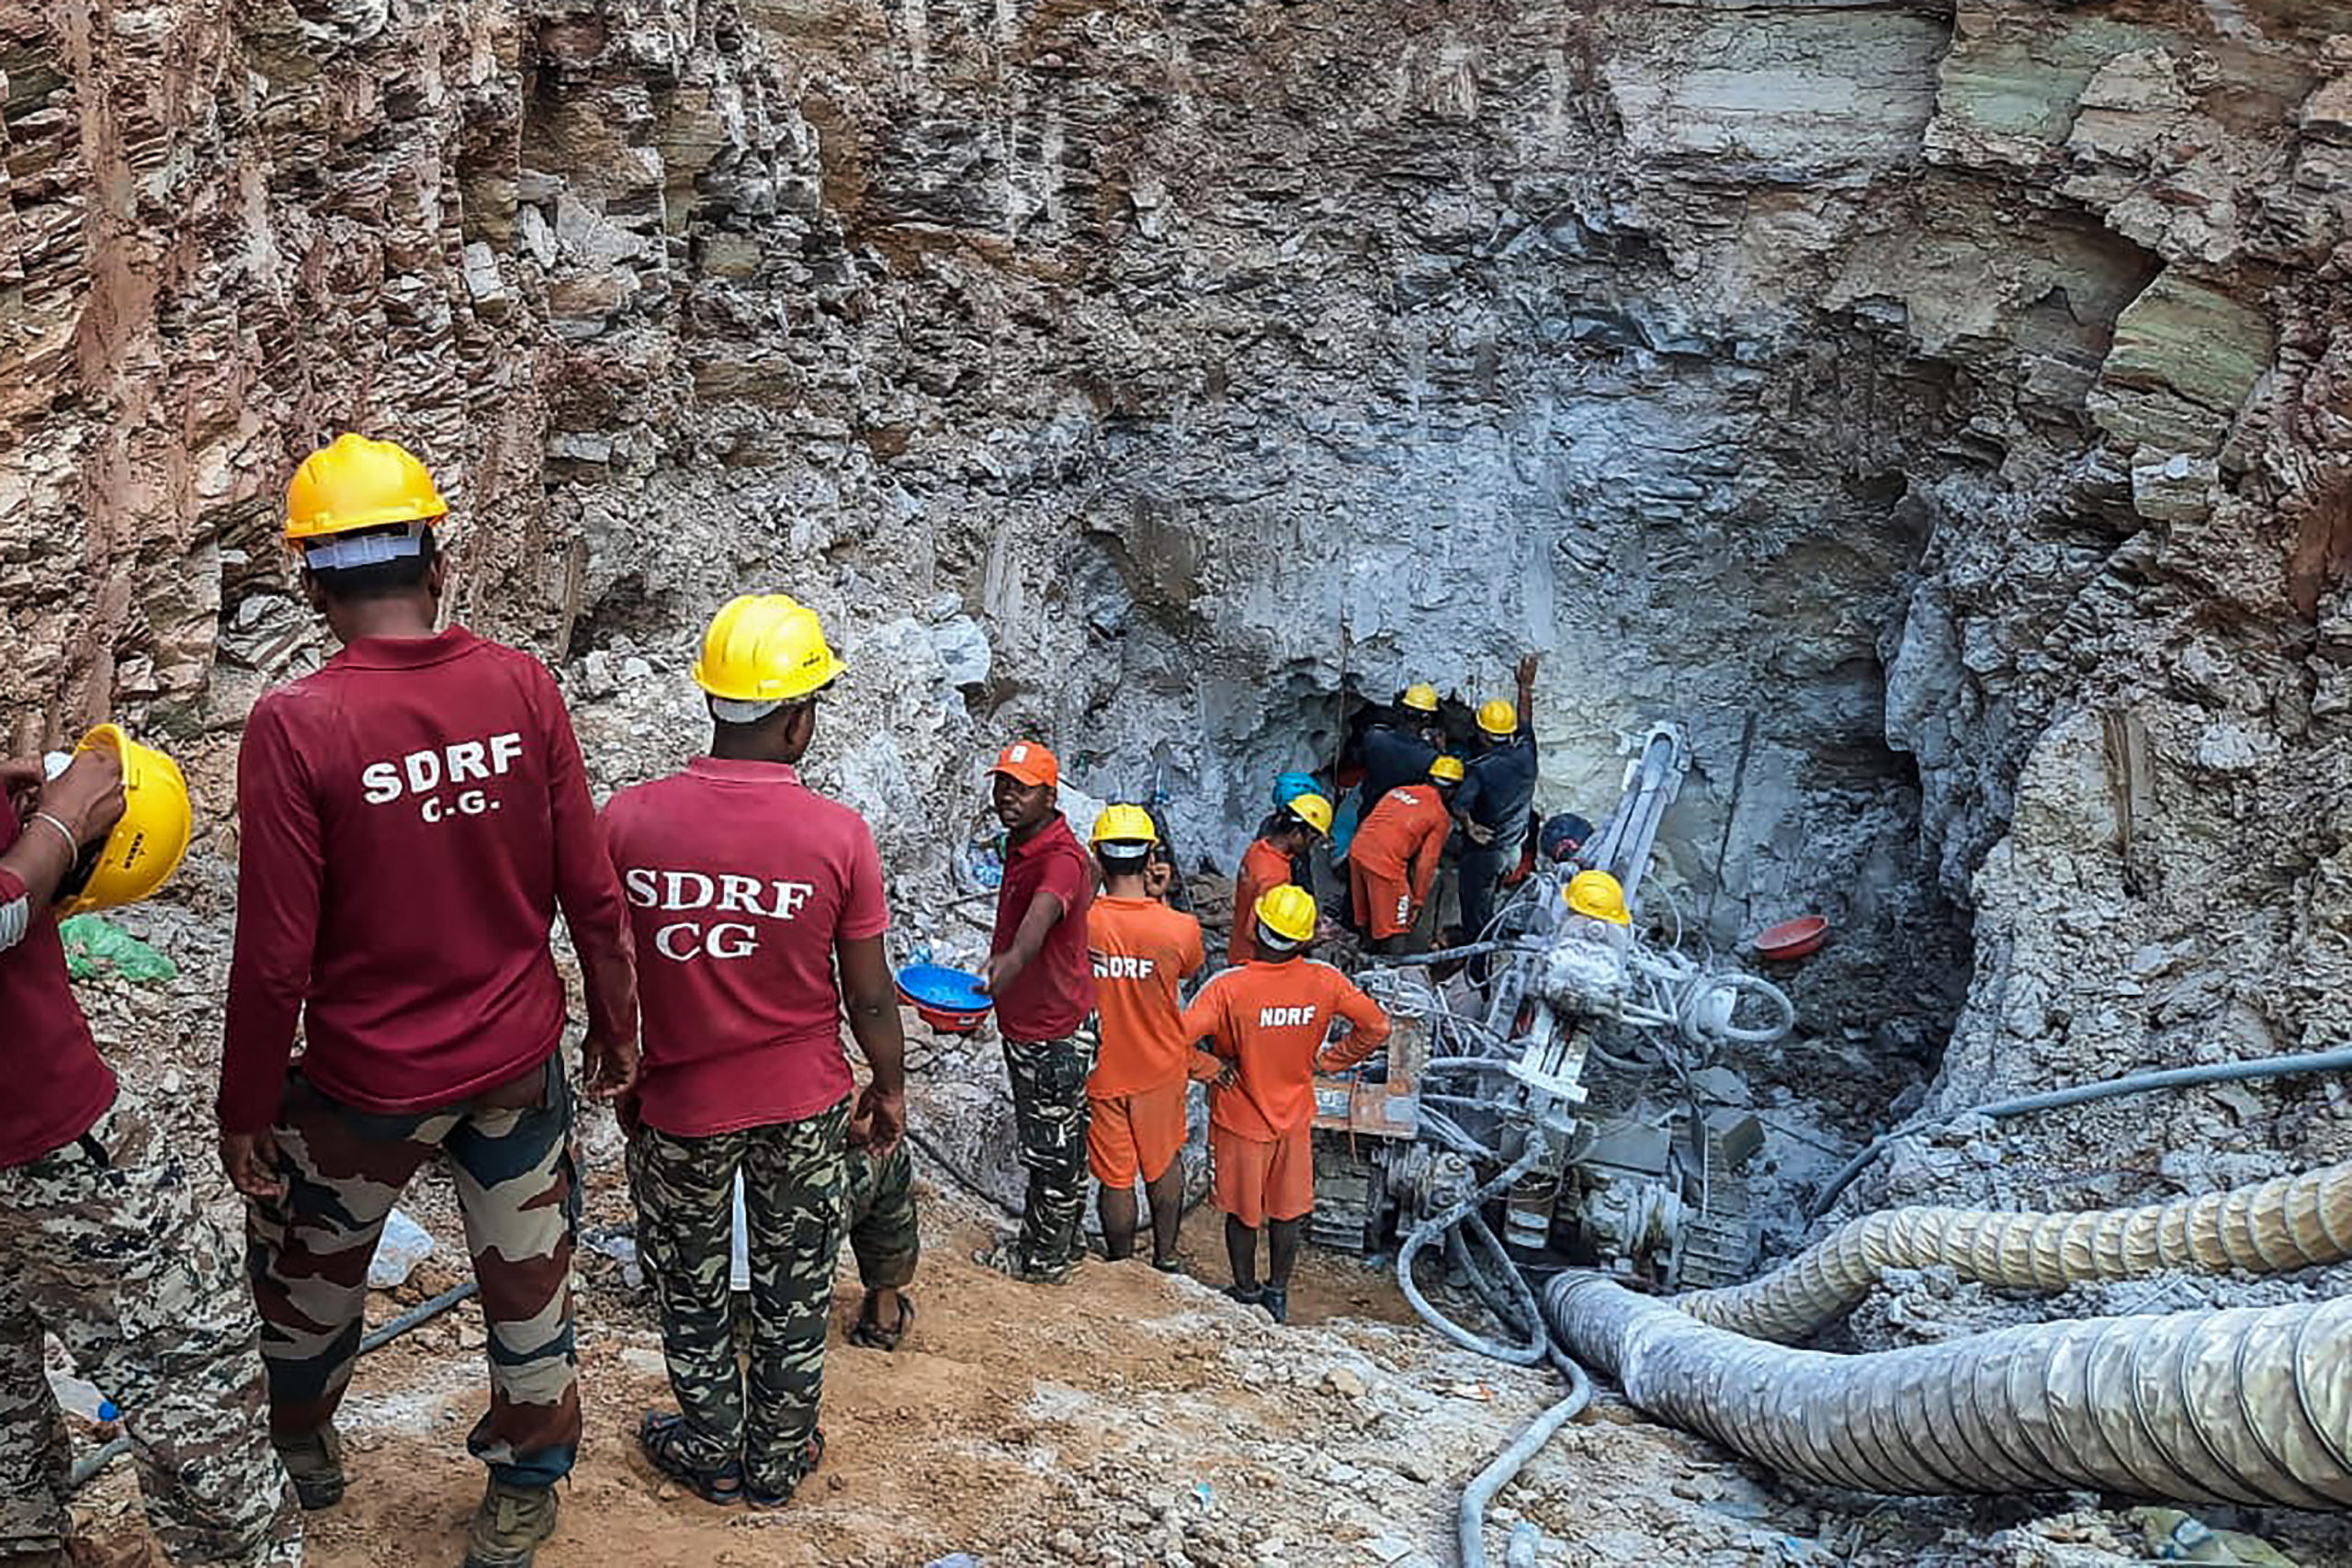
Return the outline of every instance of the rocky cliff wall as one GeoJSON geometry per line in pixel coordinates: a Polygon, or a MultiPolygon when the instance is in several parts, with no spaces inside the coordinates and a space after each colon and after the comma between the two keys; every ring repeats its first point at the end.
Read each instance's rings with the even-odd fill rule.
{"type": "MultiPolygon", "coordinates": [[[[1709,886],[1744,718],[1758,721],[1713,935],[1819,907],[1841,939],[1803,983],[1816,1051],[1792,1067],[1888,1082],[1889,1057],[1935,1050],[1968,987],[1936,1095],[1944,1102],[2153,1061],[2341,1039],[2351,908],[2341,824],[2351,539],[2343,250],[2352,212],[2352,6],[2320,4],[1218,4],[1193,6],[558,0],[0,7],[6,139],[0,299],[20,368],[6,381],[0,582],[9,611],[5,724],[21,747],[121,705],[197,758],[219,824],[234,729],[256,691],[318,657],[270,532],[289,465],[344,424],[400,436],[429,457],[457,504],[460,614],[562,666],[605,784],[669,766],[701,738],[684,669],[699,620],[730,591],[779,585],[819,605],[851,659],[818,773],[875,815],[912,933],[951,935],[949,854],[978,807],[977,759],[1016,728],[1045,733],[1098,796],[1169,782],[1187,842],[1229,858],[1273,769],[1328,756],[1349,702],[1423,675],[1473,702],[1537,648],[1549,797],[1606,806],[1617,730],[1664,716],[1690,725],[1699,764],[1666,845],[1666,882],[1693,906],[1709,886]]],[[[2341,1142],[2327,1103],[2301,1089],[2037,1127],[2037,1161],[1980,1169],[1960,1146],[1906,1151],[1895,1190],[2016,1187],[2055,1170],[2131,1187],[2168,1146],[2295,1161],[2341,1142]]],[[[187,896],[219,899],[217,859],[187,896]]]]}

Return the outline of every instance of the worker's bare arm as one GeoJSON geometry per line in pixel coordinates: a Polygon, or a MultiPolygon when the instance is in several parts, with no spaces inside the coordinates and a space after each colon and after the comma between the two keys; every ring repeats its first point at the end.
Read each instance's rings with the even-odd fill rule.
{"type": "Polygon", "coordinates": [[[856,1107],[855,1119],[871,1124],[870,1149],[875,1158],[888,1157],[904,1134],[904,1042],[894,985],[881,935],[865,938],[836,941],[835,951],[850,1028],[870,1069],[870,1080],[856,1107]]]}

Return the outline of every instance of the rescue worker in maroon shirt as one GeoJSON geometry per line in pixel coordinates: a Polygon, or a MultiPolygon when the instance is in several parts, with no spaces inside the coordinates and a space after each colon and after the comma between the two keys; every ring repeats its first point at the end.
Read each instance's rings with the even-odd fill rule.
{"type": "MultiPolygon", "coordinates": [[[[0,1562],[14,1568],[59,1568],[100,1561],[90,1540],[73,1540],[68,1433],[44,1369],[44,1335],[56,1334],[84,1374],[120,1405],[153,1536],[177,1564],[300,1565],[300,1517],[262,1421],[263,1379],[254,1320],[232,1238],[209,1217],[198,1188],[135,1087],[122,1086],[99,1055],[73,992],[58,928],[59,916],[141,901],[175,871],[189,839],[190,806],[183,780],[169,761],[104,726],[85,739],[70,766],[46,784],[39,761],[0,762],[0,1063],[10,1090],[0,1101],[0,1562]]],[[[144,1548],[109,1562],[151,1562],[144,1548]]]]}
{"type": "MultiPolygon", "coordinates": [[[[903,1130],[903,1042],[894,984],[882,941],[889,919],[878,856],[868,824],[852,808],[809,791],[795,771],[814,738],[820,694],[842,673],[813,612],[782,593],[738,597],[713,618],[692,671],[714,719],[710,752],[678,773],[618,793],[604,813],[611,851],[629,903],[639,964],[644,1047],[641,1080],[625,1110],[639,1251],[660,1308],[667,1369],[678,1412],[648,1412],[639,1425],[639,1444],[657,1470],[709,1502],[780,1507],[817,1465],[825,1447],[818,1421],[834,1275],[849,1180],[845,1134],[860,1122],[866,1159],[887,1161],[903,1130]],[[742,1365],[730,1298],[732,1196],[742,1176],[752,1311],[742,1365]],[[872,1078],[852,1113],[854,1077],[840,1038],[842,1004],[872,1078]]],[[[897,1298],[887,1329],[897,1332],[906,1305],[897,1298]]]]}
{"type": "Polygon", "coordinates": [[[1034,740],[1016,740],[1004,748],[992,769],[992,803],[1008,833],[989,957],[983,967],[982,987],[992,996],[1011,1081],[1021,1163],[1029,1174],[1023,1219],[1017,1235],[976,1256],[976,1261],[1023,1281],[1057,1284],[1067,1280],[1082,1254],[1081,1220],[1087,1178],[1088,1083],[1097,1046],[1087,1022],[1096,1001],[1088,944],[1088,909],[1094,893],[1094,865],[1057,809],[1058,766],[1053,752],[1034,740]]]}
{"type": "Polygon", "coordinates": [[[490,1472],[466,1549],[468,1568],[524,1568],[556,1522],[555,1483],[571,1470],[581,1436],[570,1274],[577,1212],[571,1086],[558,1052],[566,1025],[565,988],[547,942],[560,906],[582,965],[589,1017],[582,1070],[590,1095],[609,1100],[637,1075],[635,986],[626,907],[591,801],[580,751],[556,682],[538,660],[457,626],[435,630],[447,573],[435,531],[447,510],[423,464],[399,446],[348,434],[305,461],[289,486],[286,524],[306,594],[343,647],[318,672],[263,695],[248,718],[239,761],[240,894],[219,1108],[224,1164],[249,1202],[249,1251],[269,1377],[272,1434],[306,1508],[333,1506],[345,1484],[334,1415],[350,1379],[361,1333],[367,1268],[388,1213],[419,1167],[439,1152],[454,1173],[486,1325],[491,1398],[468,1443],[490,1472]],[[288,1071],[298,1020],[306,1051],[288,1071]]]}

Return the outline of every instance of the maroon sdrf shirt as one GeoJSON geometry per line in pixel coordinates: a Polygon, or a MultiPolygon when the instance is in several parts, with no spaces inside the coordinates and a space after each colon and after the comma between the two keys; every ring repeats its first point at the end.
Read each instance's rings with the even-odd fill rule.
{"type": "MultiPolygon", "coordinates": [[[[37,909],[21,941],[0,953],[0,1071],[8,1088],[0,1098],[0,1168],[28,1164],[86,1134],[116,1097],[117,1079],[96,1051],[85,1020],[71,990],[67,966],[53,910],[37,909]]],[[[0,799],[0,852],[5,852],[23,831],[13,811],[0,799]]],[[[27,889],[17,877],[0,870],[0,905],[26,897],[27,889]]]]}
{"type": "Polygon", "coordinates": [[[560,905],[583,967],[591,1029],[620,1040],[634,1037],[637,1006],[626,908],[588,792],[581,754],[559,691],[546,669],[530,656],[454,627],[427,638],[360,638],[315,674],[267,694],[252,710],[239,759],[240,896],[219,1110],[225,1133],[258,1132],[277,1115],[298,1015],[305,1024],[304,1074],[330,1097],[368,1112],[404,1114],[457,1103],[543,1063],[560,1042],[566,997],[547,941],[560,905]]]}

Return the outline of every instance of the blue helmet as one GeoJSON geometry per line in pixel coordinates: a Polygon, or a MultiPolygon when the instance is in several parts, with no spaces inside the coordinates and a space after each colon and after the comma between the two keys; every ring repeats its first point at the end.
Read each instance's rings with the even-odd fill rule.
{"type": "Polygon", "coordinates": [[[1278,811],[1302,794],[1322,794],[1322,784],[1312,773],[1296,771],[1287,771],[1277,775],[1272,788],[1272,805],[1278,811]]]}

